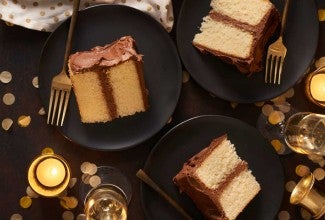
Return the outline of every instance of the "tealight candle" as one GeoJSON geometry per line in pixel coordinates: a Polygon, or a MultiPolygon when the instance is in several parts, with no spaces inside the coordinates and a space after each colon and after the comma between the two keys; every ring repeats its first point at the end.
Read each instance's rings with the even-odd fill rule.
{"type": "Polygon", "coordinates": [[[310,87],[311,96],[316,100],[321,102],[325,102],[325,74],[318,74],[316,75],[315,75],[311,78],[310,87]]]}
{"type": "Polygon", "coordinates": [[[66,172],[63,164],[60,160],[53,158],[48,158],[50,159],[46,159],[39,163],[36,169],[36,176],[39,182],[43,185],[47,187],[53,187],[58,185],[62,183],[65,177],[66,172]]]}
{"type": "Polygon", "coordinates": [[[69,166],[65,160],[60,156],[53,153],[44,153],[35,159],[31,164],[28,171],[28,180],[31,188],[38,194],[47,197],[56,197],[66,189],[70,180],[70,175],[71,175],[69,166]]]}

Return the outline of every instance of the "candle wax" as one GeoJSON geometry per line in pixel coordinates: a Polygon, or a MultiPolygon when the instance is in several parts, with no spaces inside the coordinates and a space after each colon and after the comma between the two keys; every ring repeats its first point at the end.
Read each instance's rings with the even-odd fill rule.
{"type": "Polygon", "coordinates": [[[313,76],[310,83],[310,89],[311,95],[315,100],[323,102],[325,101],[325,74],[318,74],[314,76],[313,76]]]}
{"type": "Polygon", "coordinates": [[[65,168],[62,162],[54,158],[49,158],[40,162],[36,169],[36,177],[41,184],[48,187],[53,187],[58,185],[64,181],[65,175],[66,173],[65,168]]]}

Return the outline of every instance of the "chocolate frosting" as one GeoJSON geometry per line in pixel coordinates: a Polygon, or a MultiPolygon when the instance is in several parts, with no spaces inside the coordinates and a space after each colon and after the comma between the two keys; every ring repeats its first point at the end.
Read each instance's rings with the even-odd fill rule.
{"type": "Polygon", "coordinates": [[[210,154],[213,150],[217,147],[227,138],[227,134],[213,140],[209,146],[198,153],[191,158],[184,164],[182,169],[173,179],[174,183],[178,186],[181,192],[185,192],[193,201],[203,214],[208,220],[228,220],[220,204],[219,199],[220,195],[230,182],[234,178],[241,172],[248,169],[247,163],[243,161],[237,165],[231,174],[227,176],[225,180],[219,184],[219,186],[217,190],[210,189],[203,183],[199,180],[195,174],[195,171],[210,154]]]}
{"type": "Polygon", "coordinates": [[[272,4],[272,7],[258,25],[254,26],[233,19],[225,15],[217,13],[212,11],[208,14],[211,18],[217,21],[221,21],[228,24],[238,28],[252,33],[254,37],[253,42],[252,49],[248,58],[243,59],[227,54],[218,51],[212,50],[201,45],[193,43],[201,52],[208,52],[218,57],[225,62],[235,65],[240,72],[250,75],[255,72],[261,71],[263,68],[263,58],[265,46],[269,39],[273,34],[278,26],[280,19],[280,15],[276,8],[272,4]]]}
{"type": "Polygon", "coordinates": [[[131,57],[135,57],[138,61],[142,61],[142,55],[138,54],[134,48],[135,43],[134,39],[130,36],[125,36],[110,44],[103,46],[97,46],[93,48],[89,51],[78,52],[70,56],[69,61],[69,66],[73,72],[79,72],[83,70],[88,69],[95,67],[108,67],[116,65],[131,58],[131,57]]]}

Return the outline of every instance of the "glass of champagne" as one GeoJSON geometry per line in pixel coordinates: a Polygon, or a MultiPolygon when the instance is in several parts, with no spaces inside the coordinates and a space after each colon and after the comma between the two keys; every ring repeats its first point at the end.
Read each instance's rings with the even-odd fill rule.
{"type": "Polygon", "coordinates": [[[131,199],[132,193],[131,185],[126,177],[121,171],[116,168],[108,166],[102,166],[98,167],[96,175],[100,178],[100,182],[97,186],[93,187],[88,184],[83,184],[81,188],[83,193],[84,203],[85,208],[84,209],[85,215],[87,220],[127,220],[127,208],[129,203],[131,199]]]}
{"type": "Polygon", "coordinates": [[[307,112],[300,112],[290,116],[285,124],[283,132],[285,142],[292,150],[299,153],[308,154],[314,154],[325,155],[325,115],[307,112]]]}

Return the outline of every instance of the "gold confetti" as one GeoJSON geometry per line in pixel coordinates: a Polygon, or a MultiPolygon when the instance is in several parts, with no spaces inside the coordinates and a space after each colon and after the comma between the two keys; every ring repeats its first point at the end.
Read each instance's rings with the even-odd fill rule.
{"type": "Polygon", "coordinates": [[[258,107],[262,107],[265,103],[266,102],[257,102],[253,104],[258,107]]]}
{"type": "Polygon", "coordinates": [[[232,102],[230,102],[231,107],[234,109],[237,107],[238,103],[232,102]]]}
{"type": "Polygon", "coordinates": [[[295,169],[295,173],[300,177],[302,177],[310,173],[310,171],[309,167],[299,164],[301,165],[298,165],[295,169]]]}
{"type": "Polygon", "coordinates": [[[2,71],[0,74],[0,81],[3,83],[9,83],[12,79],[12,74],[8,71],[2,71]]]}
{"type": "Polygon", "coordinates": [[[325,175],[325,173],[324,169],[320,168],[315,169],[313,172],[314,177],[315,175],[315,179],[317,179],[319,181],[324,179],[325,175]]]}
{"type": "Polygon", "coordinates": [[[285,147],[284,144],[282,144],[280,140],[276,139],[272,140],[271,139],[271,144],[276,151],[277,153],[278,151],[278,153],[283,151],[284,147],[285,147]]]}
{"type": "Polygon", "coordinates": [[[92,175],[90,179],[89,180],[89,184],[94,188],[98,186],[100,183],[101,185],[101,178],[99,176],[95,175],[93,177],[92,175]]]}
{"type": "Polygon", "coordinates": [[[41,153],[44,154],[54,154],[54,150],[53,149],[49,147],[45,147],[42,151],[41,153]]]}
{"type": "Polygon", "coordinates": [[[305,220],[311,220],[312,219],[312,215],[306,210],[307,209],[301,208],[300,213],[301,213],[301,217],[305,220]]]}
{"type": "Polygon", "coordinates": [[[283,211],[285,210],[281,211],[278,213],[278,220],[289,220],[290,219],[290,215],[288,211],[283,211]]]}
{"type": "Polygon", "coordinates": [[[87,174],[88,174],[88,173],[91,168],[91,163],[89,162],[83,162],[80,167],[82,173],[87,174]]]}
{"type": "Polygon", "coordinates": [[[29,196],[31,198],[38,198],[39,196],[29,185],[26,189],[26,193],[28,197],[29,196]]]}
{"type": "Polygon", "coordinates": [[[292,181],[288,181],[285,185],[285,187],[288,192],[292,192],[296,185],[296,182],[292,181]]]}
{"type": "Polygon", "coordinates": [[[38,77],[37,76],[32,79],[32,84],[35,88],[39,88],[38,77]]]}
{"type": "Polygon", "coordinates": [[[44,107],[42,107],[38,112],[39,115],[45,115],[46,113],[44,107]]]}
{"type": "Polygon", "coordinates": [[[283,102],[285,103],[275,105],[279,108],[279,109],[281,112],[286,113],[290,111],[291,107],[291,105],[287,102],[283,102]]]}
{"type": "Polygon", "coordinates": [[[86,220],[86,218],[85,214],[79,214],[76,219],[77,220],[86,220]]]}
{"type": "Polygon", "coordinates": [[[4,104],[8,105],[12,105],[15,101],[15,96],[11,93],[7,93],[3,96],[3,100],[4,104]]]}
{"type": "Polygon", "coordinates": [[[319,67],[325,66],[325,57],[321,57],[321,58],[315,61],[315,67],[317,68],[321,68],[319,67]]]}
{"type": "Polygon", "coordinates": [[[17,213],[13,214],[10,218],[10,220],[23,220],[23,218],[20,214],[17,213]]]}
{"type": "Polygon", "coordinates": [[[189,81],[190,77],[188,72],[186,71],[181,72],[183,73],[182,76],[182,82],[185,83],[189,81]]]}
{"type": "Polygon", "coordinates": [[[23,208],[28,208],[30,207],[32,203],[32,199],[28,196],[23,196],[20,200],[20,206],[23,208]]]}
{"type": "Polygon", "coordinates": [[[281,95],[271,100],[274,104],[281,104],[285,102],[286,100],[286,96],[285,98],[284,94],[281,95]]]}
{"type": "Polygon", "coordinates": [[[62,206],[63,204],[63,207],[69,210],[72,209],[76,208],[78,204],[78,200],[74,197],[73,196],[69,197],[65,196],[66,197],[62,197],[60,203],[62,206]]]}
{"type": "Polygon", "coordinates": [[[262,107],[262,112],[265,116],[269,116],[270,113],[274,110],[272,105],[267,104],[262,107]]]}
{"type": "Polygon", "coordinates": [[[319,21],[325,21],[325,10],[321,9],[319,11],[318,9],[319,21]]]}
{"type": "Polygon", "coordinates": [[[86,173],[82,174],[82,175],[81,179],[84,184],[89,184],[89,180],[91,176],[88,174],[84,174],[86,173]]]}
{"type": "Polygon", "coordinates": [[[21,127],[25,127],[29,126],[30,122],[31,122],[31,118],[30,116],[22,115],[18,118],[18,125],[21,127]]]}
{"type": "Polygon", "coordinates": [[[275,125],[280,123],[284,120],[285,116],[284,116],[283,112],[279,111],[274,111],[269,114],[268,119],[269,123],[275,125]]]}
{"type": "Polygon", "coordinates": [[[62,219],[65,220],[73,220],[74,218],[74,214],[70,211],[64,211],[62,215],[62,219]]]}
{"type": "Polygon", "coordinates": [[[77,181],[77,178],[73,177],[75,178],[71,178],[68,185],[70,187],[68,188],[73,188],[75,185],[77,181]]]}
{"type": "Polygon", "coordinates": [[[13,120],[9,118],[5,118],[4,120],[3,118],[2,124],[2,128],[6,131],[7,131],[12,127],[13,121],[13,120]]]}
{"type": "Polygon", "coordinates": [[[325,160],[323,158],[322,160],[318,162],[318,163],[320,167],[324,167],[325,163],[325,160]]]}
{"type": "Polygon", "coordinates": [[[318,163],[324,159],[321,155],[313,154],[308,154],[307,156],[309,159],[315,163],[318,163]]]}
{"type": "Polygon", "coordinates": [[[91,175],[92,175],[96,174],[98,169],[97,165],[96,165],[92,163],[91,164],[89,171],[88,169],[88,174],[91,175]]]}

